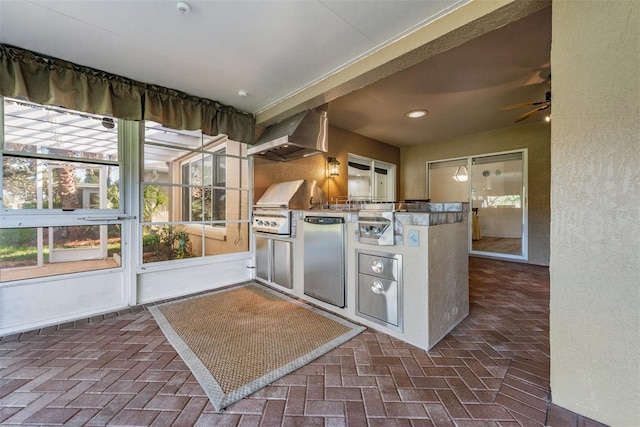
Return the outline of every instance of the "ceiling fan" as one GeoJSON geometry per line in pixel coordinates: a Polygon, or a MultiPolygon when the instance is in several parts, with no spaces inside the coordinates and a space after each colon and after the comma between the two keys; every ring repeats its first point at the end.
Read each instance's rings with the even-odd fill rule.
{"type": "Polygon", "coordinates": [[[527,106],[534,106],[535,108],[518,117],[513,123],[517,123],[531,117],[539,112],[544,110],[550,108],[551,104],[551,91],[547,91],[545,97],[545,101],[533,102],[528,102],[515,104],[499,108],[499,110],[510,110],[519,108],[527,106]]]}

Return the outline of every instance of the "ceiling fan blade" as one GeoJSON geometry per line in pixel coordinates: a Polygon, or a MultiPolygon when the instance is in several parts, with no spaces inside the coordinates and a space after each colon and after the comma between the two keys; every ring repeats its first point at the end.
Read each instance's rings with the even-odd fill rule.
{"type": "Polygon", "coordinates": [[[547,102],[545,101],[541,101],[539,102],[530,102],[515,104],[507,106],[501,107],[499,109],[500,111],[504,111],[509,110],[520,108],[526,106],[534,106],[544,104],[547,102]]]}
{"type": "Polygon", "coordinates": [[[546,109],[549,108],[550,104],[548,103],[543,103],[546,104],[542,106],[528,112],[522,115],[515,120],[514,123],[517,123],[526,119],[534,115],[538,112],[546,109]]]}

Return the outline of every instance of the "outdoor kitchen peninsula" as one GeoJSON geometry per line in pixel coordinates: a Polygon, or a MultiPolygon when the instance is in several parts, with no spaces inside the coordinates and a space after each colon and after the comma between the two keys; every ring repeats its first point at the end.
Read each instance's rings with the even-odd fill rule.
{"type": "MultiPolygon", "coordinates": [[[[424,349],[430,349],[463,320],[469,314],[468,262],[469,203],[434,203],[376,203],[359,205],[356,210],[335,205],[322,209],[294,210],[291,218],[298,232],[293,239],[292,264],[292,286],[282,290],[316,305],[424,349]],[[310,254],[305,247],[305,228],[322,221],[323,217],[327,223],[335,224],[337,217],[344,220],[343,230],[345,286],[344,307],[305,290],[305,280],[309,281],[309,261],[304,257],[323,258],[329,253],[310,254]]],[[[325,277],[335,277],[334,271],[325,271],[325,277]]],[[[340,270],[340,265],[333,265],[333,269],[340,270]]]]}

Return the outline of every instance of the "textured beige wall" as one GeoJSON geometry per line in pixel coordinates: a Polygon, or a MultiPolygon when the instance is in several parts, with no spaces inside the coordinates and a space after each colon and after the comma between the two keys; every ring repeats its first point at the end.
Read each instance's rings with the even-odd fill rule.
{"type": "MultiPolygon", "coordinates": [[[[256,158],[254,165],[254,200],[257,201],[271,183],[293,180],[304,179],[316,180],[317,183],[331,199],[347,196],[348,169],[347,171],[348,154],[355,154],[390,163],[395,164],[398,176],[401,172],[400,159],[400,149],[396,147],[331,126],[328,133],[329,149],[327,153],[287,162],[276,162],[256,158]],[[327,178],[327,157],[336,157],[340,164],[340,176],[327,178]]],[[[396,194],[399,194],[399,182],[396,189],[396,194]]]]}
{"type": "Polygon", "coordinates": [[[401,149],[402,174],[401,178],[402,198],[409,199],[426,197],[426,162],[430,161],[528,148],[528,194],[529,242],[528,246],[529,264],[549,265],[550,182],[550,127],[545,121],[544,123],[522,124],[503,129],[446,140],[424,145],[405,147],[401,149]]]}
{"type": "Polygon", "coordinates": [[[553,1],[553,38],[552,51],[553,119],[551,145],[552,162],[551,275],[550,333],[551,343],[551,385],[553,401],[558,405],[613,426],[640,426],[640,1],[553,1]]]}

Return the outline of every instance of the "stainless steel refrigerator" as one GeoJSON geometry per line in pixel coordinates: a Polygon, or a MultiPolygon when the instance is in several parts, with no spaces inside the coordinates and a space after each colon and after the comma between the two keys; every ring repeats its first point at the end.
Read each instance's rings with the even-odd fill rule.
{"type": "Polygon", "coordinates": [[[340,217],[309,216],[304,218],[303,231],[304,259],[304,294],[339,307],[345,307],[345,225],[344,218],[340,217]]]}

